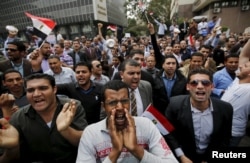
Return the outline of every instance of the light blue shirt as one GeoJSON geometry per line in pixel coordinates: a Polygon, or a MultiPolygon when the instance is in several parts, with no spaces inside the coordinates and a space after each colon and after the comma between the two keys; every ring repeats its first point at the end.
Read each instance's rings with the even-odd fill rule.
{"type": "Polygon", "coordinates": [[[161,35],[165,35],[165,30],[167,30],[167,26],[165,24],[161,23],[155,19],[154,20],[155,22],[158,26],[158,34],[161,35]]]}
{"type": "Polygon", "coordinates": [[[223,68],[223,69],[218,71],[214,73],[213,78],[214,89],[213,89],[212,93],[217,96],[220,97],[222,96],[222,91],[227,89],[227,88],[233,81],[232,77],[230,76],[226,69],[227,68],[223,68]]]}
{"type": "Polygon", "coordinates": [[[56,74],[50,69],[47,71],[43,73],[48,74],[54,77],[56,82],[56,84],[72,83],[76,83],[77,81],[75,76],[75,72],[70,68],[66,67],[62,67],[62,69],[61,73],[57,74],[56,74]]]}
{"type": "Polygon", "coordinates": [[[212,112],[213,110],[212,103],[210,100],[210,107],[209,107],[205,110],[203,112],[197,109],[191,105],[191,109],[193,122],[195,138],[196,146],[196,152],[200,154],[203,154],[208,146],[213,129],[213,117],[212,112]]]}
{"type": "Polygon", "coordinates": [[[165,73],[163,71],[162,77],[165,87],[165,89],[167,93],[168,98],[170,98],[173,86],[175,82],[177,77],[176,75],[176,73],[172,79],[171,77],[171,79],[166,77],[165,73]]]}

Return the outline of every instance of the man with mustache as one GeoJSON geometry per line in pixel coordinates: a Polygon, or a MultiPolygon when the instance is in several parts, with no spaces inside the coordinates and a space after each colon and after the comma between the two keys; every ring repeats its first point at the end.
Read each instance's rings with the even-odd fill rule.
{"type": "Polygon", "coordinates": [[[88,126],[84,131],[84,133],[81,138],[78,150],[77,163],[84,162],[129,162],[133,163],[140,162],[148,163],[157,162],[163,162],[176,163],[177,161],[157,128],[149,119],[142,117],[134,117],[129,113],[130,107],[129,90],[128,86],[124,82],[117,80],[113,80],[104,85],[102,92],[102,105],[107,115],[107,118],[97,123],[88,126]]]}

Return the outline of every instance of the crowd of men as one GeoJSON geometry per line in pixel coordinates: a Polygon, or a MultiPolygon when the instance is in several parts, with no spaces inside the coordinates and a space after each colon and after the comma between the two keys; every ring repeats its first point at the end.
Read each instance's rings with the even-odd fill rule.
{"type": "Polygon", "coordinates": [[[0,148],[1,152],[0,162],[99,162],[169,162],[196,163],[209,162],[211,151],[222,148],[237,147],[246,133],[248,118],[250,114],[250,106],[248,102],[250,85],[250,33],[237,34],[233,33],[228,36],[220,31],[220,27],[216,25],[216,17],[205,25],[205,19],[196,26],[194,21],[188,23],[186,19],[179,26],[174,23],[170,35],[163,33],[168,28],[152,17],[158,26],[165,29],[157,33],[153,24],[148,22],[148,36],[124,38],[119,41],[115,38],[102,37],[103,26],[100,22],[97,26],[98,34],[92,39],[88,39],[84,35],[68,41],[61,36],[53,46],[47,41],[34,42],[28,45],[17,39],[17,29],[11,29],[8,36],[0,63],[1,80],[0,113],[0,148]],[[166,135],[162,135],[158,128],[147,118],[142,116],[145,111],[151,104],[174,126],[174,130],[166,135]]]}

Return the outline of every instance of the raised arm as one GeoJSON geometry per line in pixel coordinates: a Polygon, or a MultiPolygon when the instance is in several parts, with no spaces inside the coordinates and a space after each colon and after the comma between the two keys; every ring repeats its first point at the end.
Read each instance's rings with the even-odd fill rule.
{"type": "Polygon", "coordinates": [[[155,67],[159,69],[163,68],[162,67],[162,64],[164,60],[164,56],[161,53],[159,48],[157,44],[155,33],[155,31],[154,27],[152,23],[148,23],[148,27],[151,38],[151,42],[155,53],[156,64],[155,67]]]}
{"type": "Polygon", "coordinates": [[[248,39],[248,40],[241,51],[239,61],[239,65],[242,65],[248,62],[249,62],[250,56],[250,39],[248,39]]]}

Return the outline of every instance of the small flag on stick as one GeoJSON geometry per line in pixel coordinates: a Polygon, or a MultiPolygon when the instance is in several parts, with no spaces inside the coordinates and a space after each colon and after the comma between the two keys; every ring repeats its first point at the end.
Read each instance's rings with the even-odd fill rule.
{"type": "Polygon", "coordinates": [[[161,133],[162,135],[166,135],[173,131],[174,129],[173,125],[169,122],[167,118],[162,115],[151,103],[147,108],[142,115],[143,117],[147,117],[148,118],[154,123],[161,133]]]}
{"type": "Polygon", "coordinates": [[[107,29],[110,29],[112,31],[116,31],[117,29],[116,25],[111,25],[107,26],[107,29]]]}
{"type": "Polygon", "coordinates": [[[30,18],[31,18],[31,21],[32,19],[34,29],[33,30],[33,34],[39,37],[43,40],[47,39],[46,38],[50,33],[56,25],[56,22],[50,19],[41,17],[35,16],[27,12],[25,12],[25,15],[30,18]]]}

